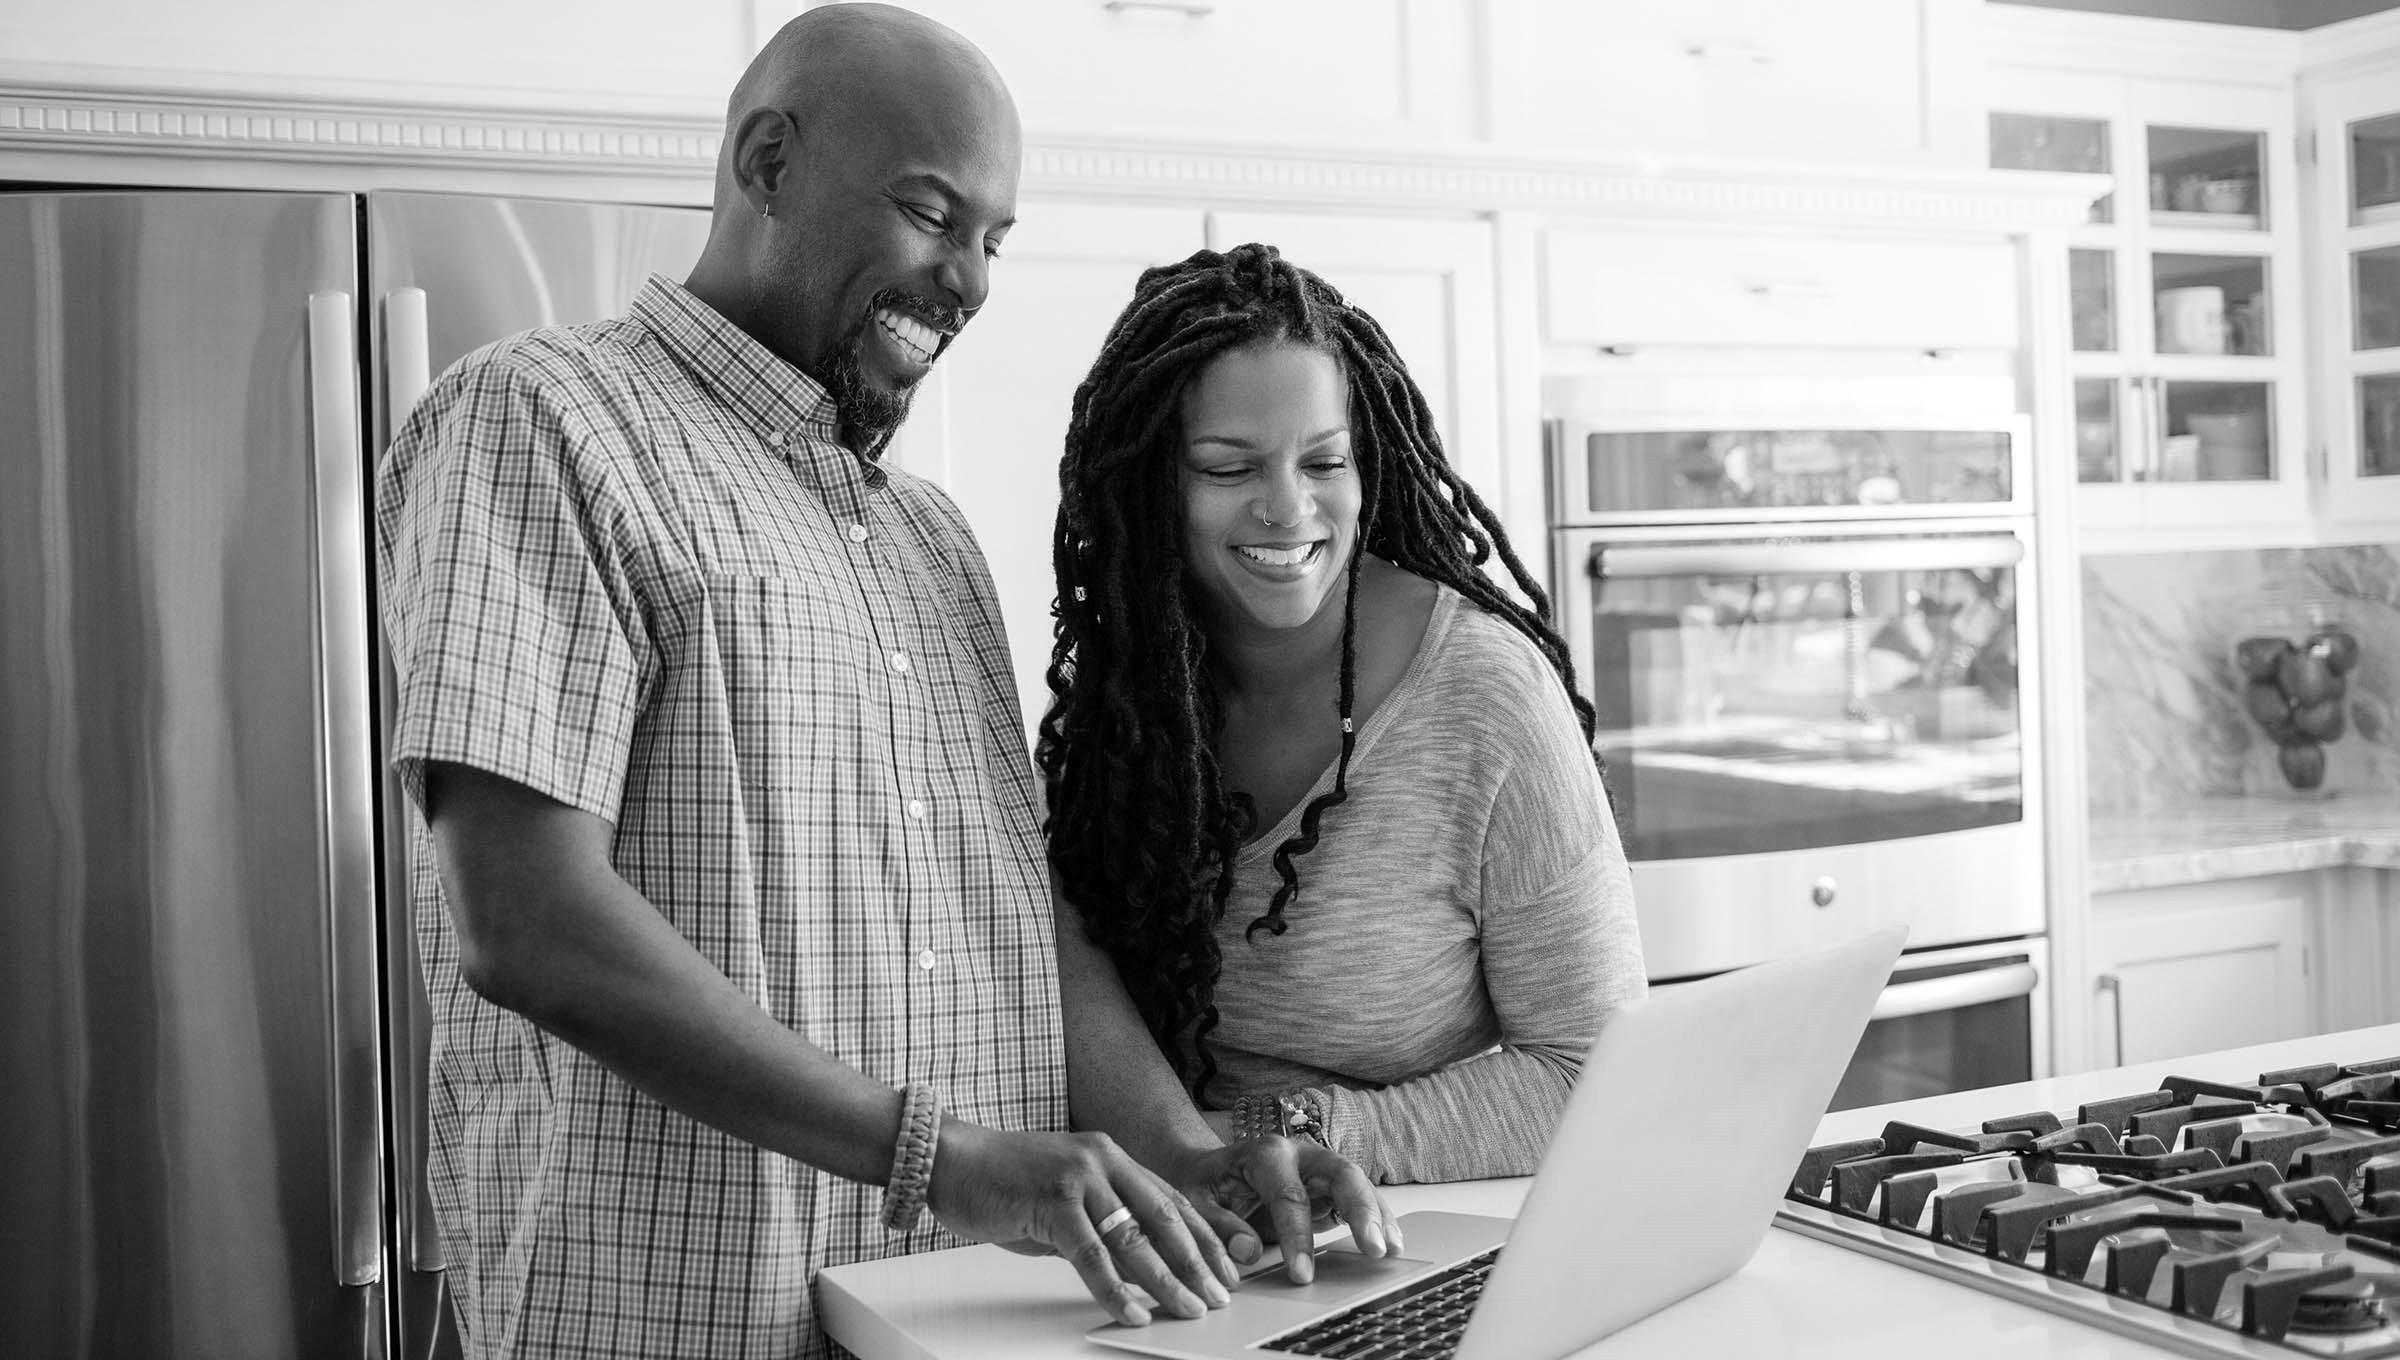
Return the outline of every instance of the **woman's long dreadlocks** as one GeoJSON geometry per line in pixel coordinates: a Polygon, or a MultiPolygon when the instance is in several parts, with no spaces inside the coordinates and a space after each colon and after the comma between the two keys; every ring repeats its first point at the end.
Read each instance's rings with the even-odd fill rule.
{"type": "Polygon", "coordinates": [[[1207,675],[1208,643],[1187,595],[1181,547],[1181,399],[1190,382],[1219,354],[1259,344],[1293,344],[1331,353],[1348,377],[1351,435],[1363,486],[1358,550],[1347,564],[1339,698],[1342,734],[1333,787],[1304,808],[1299,829],[1272,856],[1280,887],[1247,934],[1282,935],[1300,884],[1294,860],[1315,848],[1325,812],[1345,802],[1353,742],[1356,598],[1362,554],[1371,552],[1418,576],[1446,585],[1517,628],[1549,658],[1573,702],[1588,744],[1594,732],[1594,710],[1575,690],[1567,644],[1548,623],[1549,601],[1512,549],[1495,515],[1447,463],[1427,404],[1378,323],[1315,275],[1284,260],[1272,246],[1250,244],[1146,270],[1074,399],[1060,470],[1061,503],[1054,536],[1055,640],[1047,681],[1055,699],[1038,727],[1037,760],[1046,785],[1048,854],[1061,895],[1079,911],[1089,937],[1110,956],[1174,1070],[1200,1095],[1216,1071],[1205,1040],[1218,1021],[1213,996],[1222,962],[1213,931],[1226,909],[1236,852],[1253,819],[1249,798],[1223,786],[1215,745],[1223,715],[1207,675]],[[1513,600],[1480,570],[1496,552],[1532,609],[1513,600]],[[1179,1040],[1189,1029],[1197,1074],[1179,1040]]]}

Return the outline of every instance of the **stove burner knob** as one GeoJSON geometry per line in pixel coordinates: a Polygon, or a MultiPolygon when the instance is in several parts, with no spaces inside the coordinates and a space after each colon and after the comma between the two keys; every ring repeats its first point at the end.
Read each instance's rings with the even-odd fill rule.
{"type": "Polygon", "coordinates": [[[1815,879],[1810,891],[1810,899],[1819,908],[1829,907],[1835,900],[1838,889],[1837,881],[1829,875],[1815,879]]]}

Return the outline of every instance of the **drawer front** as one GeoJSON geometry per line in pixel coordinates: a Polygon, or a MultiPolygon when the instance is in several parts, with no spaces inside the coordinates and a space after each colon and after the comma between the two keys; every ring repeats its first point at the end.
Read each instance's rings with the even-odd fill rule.
{"type": "Polygon", "coordinates": [[[2003,243],[1945,243],[1645,234],[1563,229],[1547,233],[1544,255],[1545,330],[1549,340],[1603,344],[1764,344],[1978,348],[2013,348],[2019,338],[2014,252],[2003,243]]]}

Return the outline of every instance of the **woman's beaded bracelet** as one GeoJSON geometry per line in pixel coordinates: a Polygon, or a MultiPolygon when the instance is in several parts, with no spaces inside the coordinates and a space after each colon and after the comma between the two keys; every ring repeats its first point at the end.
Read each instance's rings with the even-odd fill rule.
{"type": "Polygon", "coordinates": [[[886,1230],[903,1234],[914,1228],[925,1205],[940,1127],[941,1105],[938,1093],[929,1084],[912,1082],[903,1087],[903,1104],[881,1219],[886,1230]]]}

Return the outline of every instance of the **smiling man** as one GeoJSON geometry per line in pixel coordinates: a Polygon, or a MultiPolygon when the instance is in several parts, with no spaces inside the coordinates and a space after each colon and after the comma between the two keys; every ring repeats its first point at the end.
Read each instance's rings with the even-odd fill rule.
{"type": "Polygon", "coordinates": [[[399,688],[394,760],[413,801],[412,904],[434,1006],[431,1181],[462,1327],[471,1356],[821,1356],[810,1285],[821,1265],[978,1239],[1064,1255],[1112,1317],[1197,1313],[1226,1299],[1237,1258],[1259,1250],[1242,1215],[1265,1204],[1283,1241],[1307,1243],[1311,1197],[1334,1202],[1369,1253],[1385,1251],[1388,1213],[1356,1167],[1322,1148],[1273,1138],[1224,1147],[1185,1098],[1105,959],[1054,914],[1006,646],[988,573],[962,518],[937,488],[877,460],[922,377],[986,299],[992,259],[1014,216],[1020,140],[1013,102],[983,55],[950,31],[903,10],[864,4],[814,8],[779,32],[733,92],[706,250],[684,286],[652,278],[626,319],[521,334],[464,358],[428,390],[377,470],[378,571],[399,688]]]}

